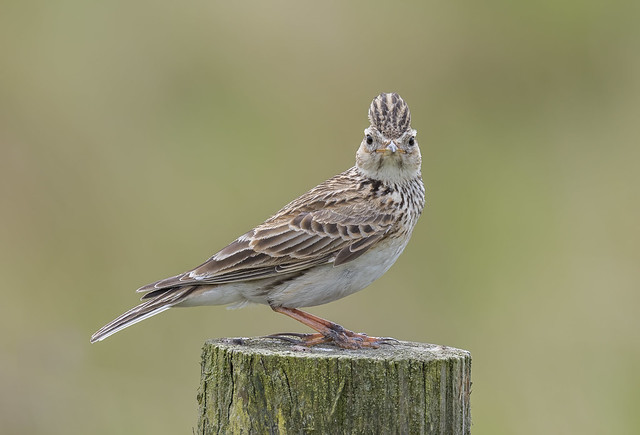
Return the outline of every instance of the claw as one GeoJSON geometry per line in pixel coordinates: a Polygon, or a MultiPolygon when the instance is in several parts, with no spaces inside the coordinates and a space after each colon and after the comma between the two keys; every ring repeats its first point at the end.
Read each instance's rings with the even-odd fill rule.
{"type": "Polygon", "coordinates": [[[283,336],[292,336],[300,338],[303,338],[310,335],[314,335],[313,334],[306,333],[284,332],[282,333],[271,334],[264,337],[267,338],[279,338],[283,336]]]}
{"type": "Polygon", "coordinates": [[[301,341],[294,338],[288,337],[287,334],[272,334],[270,335],[265,336],[262,338],[269,338],[276,339],[293,344],[299,344],[300,342],[301,341]]]}
{"type": "Polygon", "coordinates": [[[265,338],[272,338],[282,340],[289,343],[296,345],[309,347],[324,343],[330,342],[331,339],[319,333],[314,334],[308,333],[278,333],[265,336],[265,338]],[[291,338],[296,337],[298,338],[291,338]]]}
{"type": "Polygon", "coordinates": [[[377,337],[377,344],[384,345],[388,345],[392,346],[396,345],[400,343],[400,340],[396,339],[392,337],[377,337]]]}

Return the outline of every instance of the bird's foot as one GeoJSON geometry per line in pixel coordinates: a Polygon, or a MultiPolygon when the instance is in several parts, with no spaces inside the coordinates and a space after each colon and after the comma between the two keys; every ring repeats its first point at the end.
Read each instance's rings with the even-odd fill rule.
{"type": "Polygon", "coordinates": [[[310,333],[306,334],[300,333],[282,333],[269,335],[267,338],[273,338],[282,340],[295,345],[310,347],[322,344],[333,344],[340,348],[349,349],[374,348],[378,348],[382,345],[393,345],[399,341],[389,337],[372,337],[362,333],[357,333],[340,327],[336,330],[332,329],[325,335],[321,333],[310,333]]]}
{"type": "Polygon", "coordinates": [[[313,334],[284,333],[271,335],[270,338],[277,338],[297,345],[308,346],[314,346],[319,344],[330,343],[342,348],[349,349],[372,348],[377,348],[382,344],[393,344],[399,341],[392,338],[371,337],[363,333],[356,333],[346,329],[340,325],[295,308],[291,308],[272,306],[272,310],[286,315],[310,327],[318,332],[313,334]]]}

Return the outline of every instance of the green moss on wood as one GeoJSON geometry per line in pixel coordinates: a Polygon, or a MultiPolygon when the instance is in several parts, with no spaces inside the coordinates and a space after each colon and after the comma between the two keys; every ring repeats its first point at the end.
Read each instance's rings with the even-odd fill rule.
{"type": "Polygon", "coordinates": [[[265,339],[209,340],[203,348],[201,388],[198,395],[199,411],[198,434],[227,433],[439,433],[470,434],[470,355],[467,351],[434,345],[404,342],[378,349],[346,350],[328,346],[302,350],[277,340],[265,339]]]}

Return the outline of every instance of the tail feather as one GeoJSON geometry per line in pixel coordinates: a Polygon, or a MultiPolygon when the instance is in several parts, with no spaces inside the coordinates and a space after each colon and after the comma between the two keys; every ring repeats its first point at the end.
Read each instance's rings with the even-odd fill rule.
{"type": "Polygon", "coordinates": [[[166,291],[143,303],[129,310],[118,317],[101,328],[91,336],[91,343],[101,341],[119,331],[166,310],[182,302],[195,288],[195,286],[187,286],[189,287],[167,289],[166,291]]]}

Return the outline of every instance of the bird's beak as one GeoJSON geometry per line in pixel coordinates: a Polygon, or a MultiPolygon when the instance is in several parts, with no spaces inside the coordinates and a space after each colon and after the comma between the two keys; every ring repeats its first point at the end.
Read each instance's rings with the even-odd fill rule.
{"type": "Polygon", "coordinates": [[[386,155],[395,154],[396,152],[404,154],[406,151],[402,149],[401,149],[396,145],[394,141],[390,141],[388,145],[385,147],[386,148],[374,150],[378,153],[382,153],[386,155]]]}

